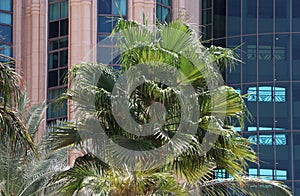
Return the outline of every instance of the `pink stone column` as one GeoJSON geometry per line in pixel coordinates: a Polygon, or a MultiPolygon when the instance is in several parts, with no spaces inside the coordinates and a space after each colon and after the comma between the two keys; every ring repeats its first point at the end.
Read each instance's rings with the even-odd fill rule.
{"type": "Polygon", "coordinates": [[[145,13],[144,6],[144,0],[133,0],[133,20],[137,21],[139,23],[143,23],[143,14],[145,13]]]}
{"type": "Polygon", "coordinates": [[[15,3],[14,1],[13,12],[13,56],[16,60],[16,70],[21,76],[22,72],[22,68],[21,66],[23,65],[22,56],[22,44],[23,46],[22,39],[24,32],[23,22],[22,20],[25,14],[24,13],[22,9],[23,5],[23,2],[21,1],[16,1],[15,3]]]}
{"type": "Polygon", "coordinates": [[[199,0],[188,0],[186,6],[187,4],[187,13],[190,13],[187,16],[187,20],[191,25],[191,26],[196,32],[200,32],[200,25],[198,24],[201,24],[200,17],[200,4],[199,0]]]}
{"type": "MultiPolygon", "coordinates": [[[[76,64],[84,62],[96,62],[97,33],[97,0],[70,0],[69,3],[69,65],[68,63],[69,68],[76,64]]],[[[68,112],[68,118],[71,119],[75,116],[72,112],[72,102],[69,101],[68,104],[69,105],[68,112]]]]}
{"type": "Polygon", "coordinates": [[[146,0],[145,3],[145,14],[148,18],[148,24],[151,25],[155,24],[156,22],[156,0],[146,0]]]}
{"type": "Polygon", "coordinates": [[[127,0],[127,18],[130,20],[134,20],[133,11],[134,10],[133,7],[133,0],[127,0]]]}
{"type": "MultiPolygon", "coordinates": [[[[15,31],[16,37],[14,38],[15,44],[14,49],[17,55],[17,67],[24,79],[24,82],[27,86],[27,95],[30,100],[30,105],[40,103],[46,100],[47,90],[47,21],[47,2],[44,0],[25,0],[23,1],[18,1],[15,8],[20,12],[16,14],[14,25],[17,25],[14,31],[15,31]],[[23,11],[23,5],[25,8],[23,11]]],[[[43,125],[38,132],[36,140],[38,140],[42,135],[46,125],[43,125]]]]}
{"type": "Polygon", "coordinates": [[[96,5],[97,1],[93,0],[70,0],[69,29],[69,66],[80,63],[84,61],[91,61],[95,60],[95,53],[89,54],[96,45],[97,39],[97,22],[96,24],[97,18],[96,5]]]}
{"type": "Polygon", "coordinates": [[[17,33],[22,32],[20,36],[19,34],[16,38],[18,40],[16,48],[18,52],[18,58],[25,57],[21,60],[22,64],[17,66],[22,67],[22,74],[28,87],[27,92],[32,104],[35,103],[39,103],[45,100],[46,96],[46,86],[47,64],[47,5],[45,1],[41,0],[27,0],[26,3],[25,17],[17,18],[16,23],[25,28],[24,29],[17,27],[16,29],[17,33]],[[23,32],[24,32],[25,36],[23,37],[23,32]]]}

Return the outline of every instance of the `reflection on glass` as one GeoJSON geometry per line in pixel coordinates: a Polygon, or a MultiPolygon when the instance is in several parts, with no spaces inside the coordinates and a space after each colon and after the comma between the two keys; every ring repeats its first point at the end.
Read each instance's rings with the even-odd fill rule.
{"type": "Polygon", "coordinates": [[[11,11],[12,11],[12,0],[1,0],[0,3],[0,10],[11,11]]]}
{"type": "Polygon", "coordinates": [[[299,31],[300,31],[300,13],[299,9],[300,5],[300,1],[298,0],[293,0],[292,3],[293,7],[292,5],[292,9],[293,25],[293,30],[294,32],[299,31]]]}
{"type": "Polygon", "coordinates": [[[252,87],[248,88],[247,95],[248,93],[248,101],[253,102],[259,100],[257,101],[262,102],[286,102],[286,89],[282,87],[275,87],[265,86],[261,86],[259,87],[258,88],[258,93],[257,91],[257,87],[252,87]],[[258,99],[257,98],[257,92],[258,94],[258,99]]]}
{"type": "Polygon", "coordinates": [[[228,6],[227,14],[228,12],[227,25],[228,36],[233,36],[242,34],[241,33],[241,0],[228,0],[228,6]]]}
{"type": "Polygon", "coordinates": [[[49,20],[55,20],[60,18],[59,15],[59,6],[60,4],[58,3],[54,3],[56,4],[50,4],[49,7],[49,20]]]}
{"type": "Polygon", "coordinates": [[[156,17],[158,21],[163,23],[166,22],[167,22],[167,23],[171,21],[171,1],[156,1],[156,17]]]}
{"type": "Polygon", "coordinates": [[[262,0],[260,1],[259,2],[259,14],[258,12],[259,17],[258,19],[259,23],[259,27],[258,31],[262,33],[271,32],[273,32],[273,0],[262,0]]]}
{"type": "Polygon", "coordinates": [[[114,0],[114,7],[113,14],[118,15],[119,15],[119,13],[123,16],[127,15],[126,14],[126,8],[127,10],[126,4],[127,4],[126,0],[114,0]]]}
{"type": "MultiPolygon", "coordinates": [[[[250,126],[245,129],[249,132],[260,131],[265,131],[280,130],[285,130],[284,128],[280,128],[276,127],[277,128],[267,127],[258,127],[258,128],[256,127],[250,126]]],[[[241,127],[235,127],[235,130],[240,132],[241,131],[241,127]]]]}
{"type": "Polygon", "coordinates": [[[257,135],[252,135],[248,137],[249,141],[256,144],[269,146],[270,145],[275,145],[280,146],[287,145],[286,135],[284,134],[276,134],[273,138],[273,135],[263,135],[255,136],[257,135]]]}
{"type": "Polygon", "coordinates": [[[49,106],[47,109],[47,124],[56,121],[54,120],[65,119],[67,118],[67,102],[65,101],[57,105],[55,99],[61,95],[66,89],[66,82],[67,82],[65,77],[67,73],[68,67],[68,34],[69,30],[68,21],[68,15],[69,5],[67,0],[52,0],[48,2],[49,4],[48,16],[49,18],[49,37],[48,41],[49,45],[48,58],[48,100],[49,106]]]}
{"type": "Polygon", "coordinates": [[[258,175],[262,178],[268,180],[273,180],[273,176],[274,176],[274,180],[287,180],[287,171],[285,170],[281,170],[265,169],[259,169],[249,168],[249,176],[253,177],[257,177],[258,175]],[[258,173],[259,170],[259,175],[258,173]]]}
{"type": "Polygon", "coordinates": [[[257,1],[249,0],[244,0],[243,5],[243,17],[245,18],[243,21],[243,28],[244,34],[255,34],[257,29],[257,1]]]}
{"type": "Polygon", "coordinates": [[[98,0],[98,14],[111,14],[112,10],[112,0],[98,0]]]}
{"type": "Polygon", "coordinates": [[[290,27],[290,18],[289,20],[290,14],[289,10],[290,6],[290,0],[275,0],[275,22],[276,32],[288,32],[290,27]]]}

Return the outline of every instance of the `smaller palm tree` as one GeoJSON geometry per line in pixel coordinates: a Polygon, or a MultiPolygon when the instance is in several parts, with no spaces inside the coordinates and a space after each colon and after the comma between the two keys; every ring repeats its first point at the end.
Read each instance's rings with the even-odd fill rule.
{"type": "MultiPolygon", "coordinates": [[[[53,170],[50,163],[53,162],[57,162],[55,158],[50,160],[48,155],[39,156],[41,152],[38,146],[32,141],[40,127],[40,124],[44,117],[44,113],[46,109],[46,104],[44,103],[39,104],[28,107],[28,101],[26,95],[26,88],[21,87],[20,77],[14,70],[14,60],[8,57],[1,55],[1,58],[6,58],[8,62],[0,62],[0,195],[5,196],[18,195],[31,195],[43,192],[43,184],[58,170],[53,170]]],[[[61,157],[57,160],[63,160],[61,157]]]]}
{"type": "MultiPolygon", "coordinates": [[[[37,131],[37,127],[32,127],[29,121],[26,125],[26,120],[32,120],[38,118],[41,120],[41,112],[38,113],[38,117],[36,115],[32,116],[33,109],[40,110],[41,107],[35,107],[27,113],[27,116],[25,116],[25,108],[27,103],[26,92],[22,93],[20,86],[20,77],[13,69],[14,65],[14,61],[10,58],[2,55],[1,58],[6,58],[9,60],[6,62],[0,62],[0,128],[1,144],[10,148],[15,152],[19,151],[20,149],[24,149],[24,153],[29,149],[34,152],[36,150],[34,145],[33,140],[28,131],[30,129],[32,132],[37,131]]],[[[45,106],[42,107],[45,108],[45,106]]]]}

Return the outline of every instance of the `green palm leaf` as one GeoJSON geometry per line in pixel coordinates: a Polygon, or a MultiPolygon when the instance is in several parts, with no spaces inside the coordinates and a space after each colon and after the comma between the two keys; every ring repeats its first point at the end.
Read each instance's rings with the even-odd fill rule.
{"type": "Polygon", "coordinates": [[[195,194],[211,196],[216,196],[223,195],[221,196],[236,195],[244,195],[244,194],[253,196],[256,195],[262,196],[273,195],[287,195],[291,196],[292,195],[287,186],[286,186],[280,182],[265,180],[256,178],[242,177],[242,184],[233,179],[219,179],[208,181],[204,183],[200,183],[194,186],[194,190],[193,191],[195,194]]]}

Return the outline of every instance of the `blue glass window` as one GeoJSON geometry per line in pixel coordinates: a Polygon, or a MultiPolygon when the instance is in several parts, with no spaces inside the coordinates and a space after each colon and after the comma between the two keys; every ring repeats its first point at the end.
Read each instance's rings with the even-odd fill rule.
{"type": "Polygon", "coordinates": [[[10,24],[11,26],[12,22],[12,15],[7,13],[4,13],[0,12],[0,22],[6,24],[10,24]]]}
{"type": "Polygon", "coordinates": [[[169,0],[157,0],[156,3],[156,17],[158,21],[162,23],[167,22],[167,23],[171,21],[171,10],[172,12],[171,1],[169,0]]]}
{"type": "Polygon", "coordinates": [[[257,26],[257,1],[249,0],[243,0],[243,33],[246,34],[256,34],[257,26]]]}
{"type": "Polygon", "coordinates": [[[99,16],[98,19],[98,31],[100,32],[109,33],[111,32],[113,28],[113,23],[112,25],[113,19],[114,18],[109,17],[111,18],[109,18],[105,16],[99,16]]]}
{"type": "Polygon", "coordinates": [[[251,83],[256,82],[257,78],[257,65],[256,67],[257,61],[257,37],[255,36],[245,36],[243,37],[243,41],[244,45],[242,46],[243,50],[247,53],[242,53],[243,62],[245,62],[242,64],[243,70],[243,82],[246,83],[251,83]]]}
{"type": "Polygon", "coordinates": [[[116,63],[118,63],[117,58],[115,58],[114,54],[113,54],[115,50],[114,49],[116,41],[117,40],[112,40],[108,37],[115,26],[115,25],[117,21],[120,16],[125,19],[127,18],[127,0],[98,0],[98,22],[97,20],[98,35],[97,62],[100,63],[108,64],[115,67],[120,66],[116,63]]]}
{"type": "Polygon", "coordinates": [[[275,24],[276,32],[289,32],[290,30],[290,0],[275,0],[275,24]]]}
{"type": "Polygon", "coordinates": [[[249,168],[249,176],[254,177],[259,177],[267,180],[287,180],[287,172],[286,170],[282,170],[264,169],[257,169],[249,168]],[[259,174],[258,172],[259,170],[259,174]],[[274,179],[273,178],[274,175],[274,179]]]}
{"type": "Polygon", "coordinates": [[[1,0],[0,3],[0,10],[11,11],[12,11],[12,1],[10,0],[1,0]]]}
{"type": "Polygon", "coordinates": [[[54,70],[56,71],[49,71],[48,74],[48,87],[53,87],[58,86],[58,70],[54,70]]]}
{"type": "Polygon", "coordinates": [[[49,20],[55,20],[60,18],[59,8],[60,4],[58,3],[54,3],[56,4],[50,4],[49,7],[49,20]]]}
{"type": "Polygon", "coordinates": [[[127,0],[98,0],[98,14],[109,15],[114,15],[119,16],[120,14],[123,16],[125,16],[127,13],[127,0]]]}
{"type": "Polygon", "coordinates": [[[62,1],[64,2],[59,2],[51,4],[49,4],[49,20],[55,20],[63,18],[67,18],[68,16],[68,1],[62,1]]]}
{"type": "Polygon", "coordinates": [[[258,87],[258,93],[257,91],[257,87],[251,87],[249,88],[247,93],[248,95],[248,101],[256,101],[258,100],[260,102],[274,102],[272,101],[279,102],[285,102],[286,100],[286,89],[281,87],[259,86],[261,87],[258,87]],[[258,98],[257,100],[257,96],[258,94],[258,98]]]}
{"type": "MultiPolygon", "coordinates": [[[[285,130],[284,128],[280,128],[276,127],[278,128],[266,127],[254,127],[248,126],[246,130],[246,131],[250,132],[261,131],[266,131],[279,130],[277,131],[285,130]]],[[[235,127],[235,130],[240,132],[241,131],[241,127],[235,127]]]]}
{"type": "MultiPolygon", "coordinates": [[[[300,130],[300,92],[300,82],[293,82],[292,91],[292,99],[293,117],[293,129],[296,130],[300,130]]],[[[299,136],[299,140],[300,142],[300,138],[299,136]]],[[[300,161],[300,158],[299,159],[300,161]]],[[[300,180],[300,177],[299,178],[300,180]]]]}
{"type": "MultiPolygon", "coordinates": [[[[238,62],[235,66],[235,68],[230,70],[228,67],[226,76],[231,76],[226,78],[227,83],[231,85],[234,84],[240,84],[241,82],[241,71],[242,63],[238,64],[238,62]]],[[[227,39],[227,47],[230,48],[235,48],[242,43],[242,42],[241,38],[231,38],[227,39]]],[[[240,51],[236,50],[236,53],[240,55],[241,55],[241,49],[240,51]]]]}
{"type": "Polygon", "coordinates": [[[61,103],[56,103],[55,99],[59,97],[66,90],[67,86],[66,81],[67,83],[66,77],[68,69],[68,33],[69,35],[68,14],[69,4],[67,0],[50,0],[48,5],[49,28],[49,36],[48,44],[49,42],[48,61],[48,100],[49,105],[47,111],[47,124],[52,123],[59,120],[67,119],[67,102],[61,103]]]}
{"type": "Polygon", "coordinates": [[[0,38],[0,42],[9,43],[13,42],[12,41],[12,28],[11,26],[1,25],[0,26],[0,34],[1,32],[0,38]]]}
{"type": "Polygon", "coordinates": [[[214,171],[214,179],[223,179],[227,178],[227,174],[225,169],[217,169],[215,170],[214,171]]]}
{"type": "Polygon", "coordinates": [[[54,118],[58,119],[57,117],[67,116],[67,105],[66,101],[63,103],[59,103],[53,102],[49,104],[48,105],[47,116],[49,119],[53,119],[54,118]]]}
{"type": "Polygon", "coordinates": [[[51,22],[49,25],[49,38],[54,38],[59,36],[59,21],[54,21],[56,22],[51,22]]]}
{"type": "Polygon", "coordinates": [[[98,0],[98,14],[112,14],[112,0],[98,0]]]}
{"type": "Polygon", "coordinates": [[[58,54],[58,52],[53,52],[55,53],[50,53],[48,56],[48,67],[49,71],[50,69],[54,69],[58,68],[58,57],[59,59],[58,54]]]}
{"type": "Polygon", "coordinates": [[[260,33],[273,32],[273,15],[274,17],[273,10],[273,0],[260,0],[259,3],[259,28],[258,30],[260,33]]]}
{"type": "Polygon", "coordinates": [[[264,135],[262,134],[258,136],[256,135],[252,135],[248,137],[249,141],[256,144],[269,146],[270,145],[275,145],[280,146],[287,145],[287,141],[286,136],[285,134],[267,135],[264,135]]]}
{"type": "Polygon", "coordinates": [[[114,0],[114,3],[113,14],[117,15],[122,14],[120,15],[124,16],[126,15],[127,7],[127,1],[125,0],[114,0]]]}
{"type": "MultiPolygon", "coordinates": [[[[213,18],[213,36],[215,39],[222,38],[226,37],[226,17],[225,19],[226,13],[226,6],[223,2],[225,1],[221,0],[215,0],[214,2],[213,13],[214,11],[213,18]]],[[[224,44],[218,44],[214,43],[214,45],[225,46],[225,41],[224,44]]]]}
{"type": "Polygon", "coordinates": [[[121,12],[122,17],[126,19],[127,9],[127,1],[125,0],[98,0],[98,36],[101,36],[101,34],[105,34],[106,36],[110,34],[116,22],[117,18],[119,18],[121,12]]]}
{"type": "Polygon", "coordinates": [[[258,68],[259,82],[262,82],[273,81],[274,76],[273,75],[273,61],[275,60],[273,57],[273,44],[274,38],[273,40],[273,35],[269,34],[271,35],[261,35],[259,36],[258,45],[258,68]]]}
{"type": "MultiPolygon", "coordinates": [[[[292,69],[293,79],[296,80],[300,80],[300,44],[299,46],[300,40],[300,34],[293,34],[292,43],[292,69]]],[[[300,25],[300,17],[299,19],[299,27],[300,25]]],[[[300,0],[299,2],[299,7],[300,5],[300,0]]],[[[300,28],[299,29],[300,31],[300,28]]]]}
{"type": "Polygon", "coordinates": [[[67,5],[69,5],[68,1],[63,1],[65,2],[61,2],[60,5],[60,17],[63,18],[67,18],[68,16],[68,12],[69,6],[67,5]]]}
{"type": "Polygon", "coordinates": [[[60,36],[63,36],[68,35],[68,19],[63,19],[65,20],[60,20],[60,36]]]}
{"type": "MultiPolygon", "coordinates": [[[[6,55],[7,56],[11,56],[11,46],[9,45],[0,45],[0,54],[6,55]]],[[[0,60],[1,62],[2,60],[3,59],[0,60]]]]}
{"type": "Polygon", "coordinates": [[[212,0],[202,0],[202,8],[205,9],[213,7],[212,6],[212,0]]]}
{"type": "Polygon", "coordinates": [[[299,32],[300,30],[300,10],[299,12],[300,5],[300,1],[298,0],[293,0],[292,3],[292,10],[293,26],[293,31],[295,32],[299,32]]]}
{"type": "Polygon", "coordinates": [[[227,12],[228,16],[227,21],[227,30],[228,36],[233,36],[242,34],[241,33],[241,0],[228,0],[228,8],[227,12]]]}
{"type": "MultiPolygon", "coordinates": [[[[293,151],[294,161],[294,172],[295,176],[294,178],[298,180],[300,180],[300,155],[299,157],[300,153],[300,132],[294,132],[293,135],[294,153],[293,151]]],[[[299,188],[298,186],[299,190],[299,194],[300,192],[300,183],[298,184],[299,188]]]]}

